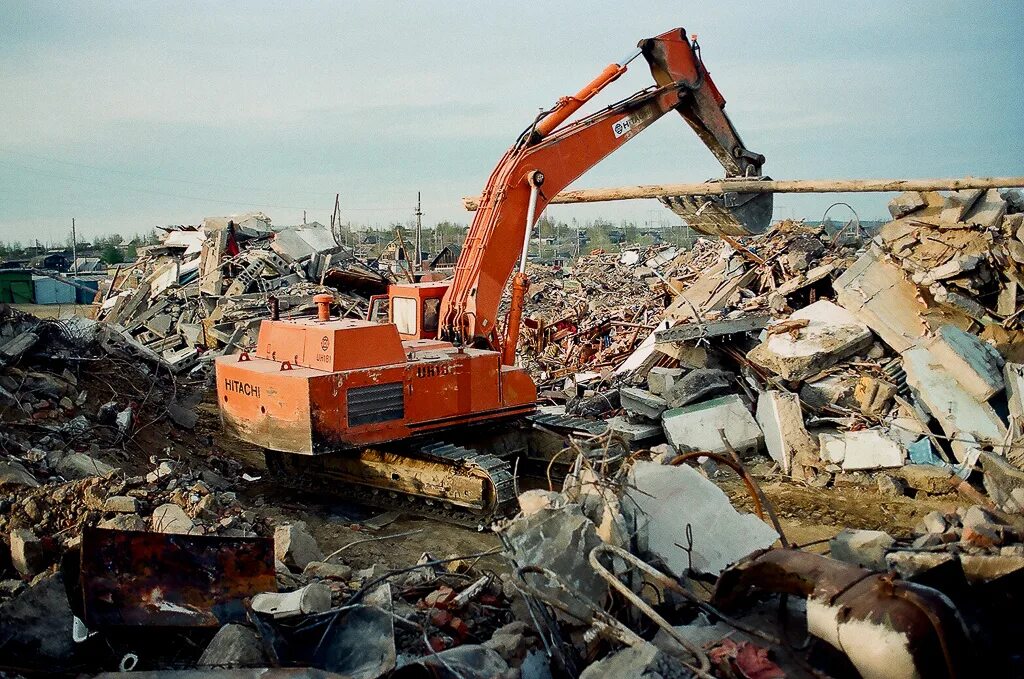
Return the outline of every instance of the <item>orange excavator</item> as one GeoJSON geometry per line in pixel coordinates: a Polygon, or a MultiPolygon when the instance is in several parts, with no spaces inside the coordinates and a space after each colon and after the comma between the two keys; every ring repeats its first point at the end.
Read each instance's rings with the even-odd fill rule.
{"type": "MultiPolygon", "coordinates": [[[[515,501],[514,481],[508,458],[517,448],[502,441],[503,424],[534,413],[538,391],[528,372],[515,365],[517,339],[527,290],[526,254],[532,229],[551,197],[665,114],[677,110],[714,154],[730,177],[760,178],[764,157],[745,148],[723,109],[725,103],[703,63],[695,39],[691,44],[682,28],[642,41],[629,57],[608,67],[573,97],[564,97],[532,123],[503,157],[488,180],[451,281],[391,285],[387,296],[372,302],[368,320],[331,318],[331,295],[317,297],[318,319],[263,320],[255,352],[216,359],[218,401],[226,431],[267,451],[268,468],[290,483],[336,490],[340,482],[351,498],[370,504],[404,508],[448,518],[486,519],[515,501]],[[627,70],[629,62],[643,54],[657,84],[583,119],[564,125],[571,115],[627,70]],[[500,332],[498,315],[500,299],[514,270],[510,311],[500,332]]],[[[749,234],[763,230],[771,216],[770,194],[710,198],[699,208],[715,216],[715,229],[749,234]]]]}

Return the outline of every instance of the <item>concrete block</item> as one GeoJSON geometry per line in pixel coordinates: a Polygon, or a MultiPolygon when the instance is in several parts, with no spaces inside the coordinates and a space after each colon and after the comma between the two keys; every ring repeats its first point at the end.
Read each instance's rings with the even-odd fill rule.
{"type": "Polygon", "coordinates": [[[996,349],[976,336],[951,325],[944,325],[939,330],[935,338],[927,344],[927,348],[932,354],[932,361],[942,365],[944,369],[954,377],[961,387],[982,403],[1004,389],[1002,370],[1004,361],[996,349]]]}
{"type": "Polygon", "coordinates": [[[832,283],[839,304],[865,324],[895,351],[902,352],[916,343],[928,331],[922,317],[928,310],[919,297],[917,287],[907,279],[900,268],[888,260],[877,246],[873,246],[832,283]]]}
{"type": "Polygon", "coordinates": [[[893,219],[898,219],[926,206],[927,202],[919,191],[907,191],[899,194],[890,201],[888,207],[890,213],[893,219]]]}
{"type": "Polygon", "coordinates": [[[685,370],[678,368],[671,368],[656,366],[649,371],[647,378],[648,390],[653,394],[659,396],[664,396],[675,382],[685,374],[685,370]]]}
{"type": "Polygon", "coordinates": [[[658,422],[644,423],[631,423],[625,417],[617,416],[606,421],[609,429],[613,432],[620,435],[628,442],[640,442],[649,441],[663,437],[662,427],[658,422]]]}
{"type": "Polygon", "coordinates": [[[872,343],[872,335],[868,327],[849,312],[827,300],[820,300],[791,314],[790,320],[809,320],[808,326],[798,329],[795,340],[791,333],[769,334],[766,339],[747,354],[747,358],[758,365],[772,371],[788,380],[801,380],[812,376],[842,359],[865,349],[872,343]]]}
{"type": "Polygon", "coordinates": [[[7,486],[19,486],[32,488],[39,487],[39,483],[31,473],[20,463],[14,460],[0,461],[0,487],[7,486]]]}
{"type": "Polygon", "coordinates": [[[900,468],[896,473],[899,478],[903,479],[908,487],[918,491],[930,494],[945,494],[954,491],[950,481],[952,474],[951,470],[946,467],[926,464],[908,464],[900,468]]]}
{"type": "Polygon", "coordinates": [[[842,465],[844,471],[853,471],[901,467],[905,459],[905,451],[899,443],[891,439],[878,429],[868,429],[856,431],[849,431],[838,434],[819,434],[820,454],[822,460],[842,465]]]}
{"type": "Polygon", "coordinates": [[[978,199],[964,217],[963,222],[984,229],[990,229],[999,227],[1007,210],[1007,204],[997,189],[989,189],[978,199]]]}
{"type": "Polygon", "coordinates": [[[32,530],[26,529],[15,529],[9,534],[11,564],[22,576],[30,578],[43,570],[47,565],[42,543],[32,530]]]}
{"type": "Polygon", "coordinates": [[[219,629],[198,660],[197,667],[204,668],[266,667],[268,663],[261,638],[257,632],[248,626],[237,624],[228,624],[219,629]]]}
{"type": "Polygon", "coordinates": [[[109,496],[105,500],[101,511],[108,512],[133,514],[138,512],[138,502],[136,498],[127,496],[109,496]]]}
{"type": "Polygon", "coordinates": [[[700,368],[692,371],[674,382],[665,396],[670,408],[677,408],[701,401],[720,395],[734,391],[734,384],[735,376],[732,372],[716,369],[700,368]]]}
{"type": "Polygon", "coordinates": [[[633,387],[622,387],[619,391],[621,407],[629,414],[644,417],[651,420],[657,420],[668,407],[666,400],[645,390],[633,387]]]}
{"type": "Polygon", "coordinates": [[[602,602],[608,587],[589,564],[588,557],[593,548],[602,543],[594,525],[583,513],[579,505],[571,504],[558,509],[542,509],[530,516],[518,517],[501,529],[516,563],[523,565],[538,565],[557,573],[570,589],[569,593],[538,578],[534,581],[540,589],[550,596],[565,603],[576,615],[585,616],[602,602]]]}
{"type": "Polygon", "coordinates": [[[991,406],[980,402],[957,381],[954,376],[930,350],[923,346],[916,346],[902,353],[907,383],[915,393],[917,402],[923,404],[939,423],[945,434],[953,439],[951,446],[959,462],[965,460],[970,449],[977,447],[962,440],[971,437],[982,443],[1001,444],[1007,432],[1004,423],[991,406]]]}
{"type": "Polygon", "coordinates": [[[769,454],[780,466],[785,474],[790,474],[794,457],[798,456],[805,459],[809,456],[816,457],[819,446],[817,441],[809,435],[804,426],[799,399],[796,394],[779,391],[766,391],[759,396],[756,411],[756,420],[763,433],[764,441],[769,454]]]}
{"type": "Polygon", "coordinates": [[[882,531],[844,529],[829,542],[830,554],[832,558],[851,564],[878,571],[883,571],[887,569],[886,555],[895,543],[895,538],[882,531]]]}
{"type": "Polygon", "coordinates": [[[664,413],[662,425],[668,441],[680,452],[692,451],[727,452],[726,447],[718,431],[723,430],[730,444],[738,451],[757,451],[764,439],[757,423],[738,395],[728,395],[700,403],[669,410],[664,413]]]}
{"type": "Polygon", "coordinates": [[[96,476],[103,477],[114,471],[116,468],[84,453],[72,453],[58,460],[56,467],[57,472],[69,479],[81,479],[96,476]]]}
{"type": "Polygon", "coordinates": [[[274,537],[276,558],[290,568],[301,571],[312,561],[323,561],[324,556],[316,541],[308,532],[304,522],[297,522],[276,527],[274,537]]]}
{"type": "Polygon", "coordinates": [[[138,514],[119,514],[109,519],[101,521],[96,526],[102,528],[126,531],[144,531],[148,529],[146,523],[138,514]]]}
{"type": "Polygon", "coordinates": [[[168,534],[195,534],[199,532],[193,521],[181,507],[172,503],[166,503],[154,509],[151,519],[152,530],[168,534]]]}
{"type": "Polygon", "coordinates": [[[627,494],[630,500],[622,505],[629,512],[635,506],[638,530],[646,536],[647,551],[663,560],[670,571],[677,576],[683,575],[691,564],[687,554],[678,544],[687,523],[692,527],[693,540],[692,567],[699,572],[717,575],[727,566],[754,551],[771,546],[778,537],[773,529],[753,515],[738,513],[723,491],[693,468],[686,466],[664,466],[649,462],[637,462],[630,472],[627,494]]]}

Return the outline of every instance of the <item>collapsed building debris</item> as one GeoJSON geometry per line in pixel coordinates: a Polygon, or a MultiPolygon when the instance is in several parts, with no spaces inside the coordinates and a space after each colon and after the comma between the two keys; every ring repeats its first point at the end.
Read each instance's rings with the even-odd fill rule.
{"type": "Polygon", "coordinates": [[[329,229],[319,225],[277,228],[260,212],[232,218],[206,218],[201,226],[165,227],[162,244],[140,248],[140,260],[124,270],[119,269],[101,292],[102,301],[97,319],[123,329],[125,336],[162,358],[177,374],[194,367],[200,354],[209,357],[237,352],[255,344],[258,327],[262,318],[314,315],[316,308],[311,298],[319,293],[330,294],[342,317],[365,318],[370,295],[386,291],[389,278],[358,259],[352,250],[336,243],[329,229]]]}

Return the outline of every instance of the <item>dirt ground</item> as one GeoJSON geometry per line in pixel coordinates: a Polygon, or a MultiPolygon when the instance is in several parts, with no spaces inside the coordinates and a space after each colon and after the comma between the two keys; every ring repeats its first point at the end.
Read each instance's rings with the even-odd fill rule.
{"type": "MultiPolygon", "coordinates": [[[[414,564],[425,551],[438,558],[481,553],[500,547],[500,540],[488,530],[475,530],[432,520],[402,516],[374,531],[361,523],[385,513],[380,510],[345,503],[344,495],[328,497],[284,489],[261,478],[240,491],[240,499],[273,522],[304,521],[326,555],[341,548],[340,560],[356,569],[377,566],[398,568],[414,564]],[[387,536],[399,536],[392,539],[380,539],[387,536]]],[[[956,495],[893,498],[881,495],[873,486],[851,486],[821,489],[800,484],[779,476],[759,479],[762,489],[775,508],[786,535],[793,545],[827,540],[844,528],[883,530],[897,537],[906,537],[925,514],[934,510],[951,511],[963,503],[956,495]]],[[[263,474],[262,452],[256,448],[227,437],[220,432],[216,404],[210,400],[200,405],[200,423],[196,430],[197,437],[212,441],[216,454],[240,459],[253,475],[263,474]]],[[[753,512],[753,504],[744,486],[734,474],[728,472],[715,479],[740,510],[753,512]]],[[[486,567],[503,570],[503,561],[497,557],[485,557],[480,563],[486,567]]],[[[826,543],[815,547],[815,551],[827,551],[826,543]]]]}

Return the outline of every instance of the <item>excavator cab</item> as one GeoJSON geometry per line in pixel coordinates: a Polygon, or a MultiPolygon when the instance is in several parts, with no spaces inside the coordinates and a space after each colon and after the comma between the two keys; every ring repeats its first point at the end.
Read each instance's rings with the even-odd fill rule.
{"type": "Polygon", "coordinates": [[[438,338],[441,302],[450,284],[444,281],[410,284],[399,284],[391,285],[387,295],[375,295],[371,298],[366,320],[377,323],[394,323],[402,340],[429,340],[438,338]]]}

